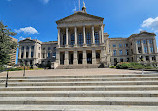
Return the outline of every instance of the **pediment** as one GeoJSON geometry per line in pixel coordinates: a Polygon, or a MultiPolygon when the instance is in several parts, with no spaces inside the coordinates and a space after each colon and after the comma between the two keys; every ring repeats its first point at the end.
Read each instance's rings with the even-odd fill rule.
{"type": "Polygon", "coordinates": [[[67,22],[71,22],[84,21],[102,21],[105,19],[97,16],[96,16],[81,12],[77,12],[69,16],[64,18],[57,21],[56,22],[57,24],[63,22],[61,23],[67,22]]]}
{"type": "Polygon", "coordinates": [[[34,40],[26,39],[19,41],[25,43],[36,42],[34,40]]]}

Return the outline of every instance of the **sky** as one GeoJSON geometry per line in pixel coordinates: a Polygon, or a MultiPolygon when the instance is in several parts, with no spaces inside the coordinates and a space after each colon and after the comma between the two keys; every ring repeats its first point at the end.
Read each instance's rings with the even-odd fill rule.
{"type": "MultiPolygon", "coordinates": [[[[4,25],[7,25],[12,31],[18,34],[14,37],[21,40],[27,37],[31,37],[33,39],[38,39],[43,42],[49,41],[53,41],[57,40],[57,28],[56,21],[70,15],[74,13],[74,11],[79,11],[79,0],[0,0],[0,21],[3,21],[4,25]]],[[[87,13],[98,16],[103,17],[105,26],[104,31],[108,33],[110,38],[119,37],[129,37],[131,34],[138,33],[142,30],[145,30],[149,32],[155,32],[158,36],[158,0],[84,0],[87,9],[87,13]]],[[[84,6],[83,5],[83,0],[80,0],[80,7],[84,6]]],[[[157,43],[158,45],[158,40],[156,36],[157,43]]]]}

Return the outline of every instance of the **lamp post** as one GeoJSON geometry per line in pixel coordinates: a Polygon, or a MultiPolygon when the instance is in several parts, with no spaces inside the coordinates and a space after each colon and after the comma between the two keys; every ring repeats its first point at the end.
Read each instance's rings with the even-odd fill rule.
{"type": "MultiPolygon", "coordinates": [[[[142,55],[141,57],[140,55],[139,60],[142,64],[143,67],[144,65],[144,61],[142,55]]],[[[144,74],[144,66],[142,69],[142,74],[144,74]]]]}
{"type": "Polygon", "coordinates": [[[24,71],[23,74],[23,78],[25,75],[25,64],[23,60],[24,71]]]}

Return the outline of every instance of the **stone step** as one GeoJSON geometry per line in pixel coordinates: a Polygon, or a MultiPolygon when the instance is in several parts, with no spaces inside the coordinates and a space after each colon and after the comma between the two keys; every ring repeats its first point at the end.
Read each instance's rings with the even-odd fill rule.
{"type": "Polygon", "coordinates": [[[4,91],[6,92],[0,92],[0,97],[158,97],[158,91],[19,91],[21,92],[17,91],[12,92],[8,91],[4,91]]]}
{"type": "MultiPolygon", "coordinates": [[[[100,78],[115,77],[158,77],[158,74],[156,73],[152,73],[154,74],[113,74],[99,75],[91,75],[87,76],[89,75],[81,76],[39,76],[25,77],[10,77],[13,79],[31,79],[46,78],[46,79],[53,78],[100,78]]],[[[7,77],[0,77],[1,79],[5,79],[7,77]]]]}
{"type": "Polygon", "coordinates": [[[13,87],[9,86],[6,88],[1,87],[0,90],[1,91],[141,91],[154,90],[158,90],[158,85],[143,85],[139,86],[135,85],[131,85],[125,86],[126,85],[122,86],[122,85],[120,86],[46,86],[48,87],[44,86],[29,86],[17,87],[13,87]]]}
{"type": "Polygon", "coordinates": [[[112,106],[108,105],[23,105],[17,104],[19,105],[0,105],[0,111],[20,111],[18,110],[23,111],[29,110],[38,111],[157,111],[158,107],[158,106],[128,106],[122,105],[124,106],[116,105],[110,105],[112,106]]]}
{"type": "MultiPolygon", "coordinates": [[[[42,79],[9,79],[8,82],[71,82],[75,81],[73,82],[80,81],[153,81],[158,80],[158,77],[140,77],[142,78],[136,77],[114,77],[112,78],[60,78],[56,79],[58,78],[54,79],[56,78],[42,79]]],[[[5,81],[4,79],[0,79],[1,83],[5,81]]]]}
{"type": "Polygon", "coordinates": [[[10,104],[14,105],[23,104],[27,105],[28,104],[32,104],[51,105],[128,105],[145,106],[158,106],[158,97],[92,97],[94,98],[90,97],[39,97],[41,98],[37,97],[0,97],[0,104],[10,104]]]}
{"type": "MultiPolygon", "coordinates": [[[[97,85],[98,86],[117,85],[158,85],[158,81],[95,81],[91,82],[93,81],[86,82],[88,81],[70,82],[10,82],[9,80],[8,85],[9,86],[93,86],[97,85]]],[[[5,86],[5,82],[1,83],[0,82],[0,87],[1,87],[5,86]]]]}

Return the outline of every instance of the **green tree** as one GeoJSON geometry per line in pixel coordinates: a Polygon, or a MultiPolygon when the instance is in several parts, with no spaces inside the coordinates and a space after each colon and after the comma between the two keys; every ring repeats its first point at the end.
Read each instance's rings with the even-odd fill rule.
{"type": "Polygon", "coordinates": [[[1,67],[9,63],[10,61],[10,56],[9,54],[13,53],[13,50],[11,49],[16,49],[17,47],[17,43],[14,41],[12,41],[11,37],[16,35],[16,33],[12,32],[11,33],[11,29],[7,28],[9,26],[5,26],[2,21],[1,23],[0,21],[0,67],[1,67]]]}

